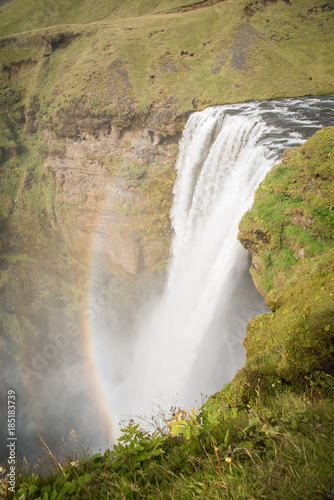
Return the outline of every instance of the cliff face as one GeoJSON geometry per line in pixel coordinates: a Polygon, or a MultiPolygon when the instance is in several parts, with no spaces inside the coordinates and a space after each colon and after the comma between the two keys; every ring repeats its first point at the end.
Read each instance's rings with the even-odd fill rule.
{"type": "MultiPolygon", "coordinates": [[[[42,126],[43,117],[32,106],[27,118],[27,110],[20,106],[14,111],[12,102],[6,101],[6,125],[2,161],[2,220],[0,239],[1,261],[0,360],[3,379],[21,390],[21,407],[23,412],[45,405],[44,412],[34,416],[24,437],[24,444],[38,450],[37,432],[48,432],[44,422],[50,420],[67,429],[69,400],[75,400],[80,413],[105,426],[97,409],[85,395],[94,393],[91,376],[88,372],[89,363],[86,348],[88,330],[91,324],[86,318],[98,317],[98,327],[88,333],[92,335],[104,335],[110,363],[118,367],[121,350],[130,338],[137,313],[162,289],[170,249],[171,226],[169,217],[175,173],[174,166],[178,150],[179,130],[184,120],[168,107],[157,106],[142,119],[127,116],[123,124],[105,126],[90,113],[81,113],[75,106],[72,110],[77,120],[71,114],[61,115],[47,128],[42,126]],[[66,391],[55,416],[49,394],[61,394],[65,385],[66,391]]],[[[85,429],[85,419],[78,418],[78,427],[85,429]]],[[[53,433],[61,435],[64,429],[55,429],[53,433]]]]}
{"type": "MultiPolygon", "coordinates": [[[[113,129],[108,133],[102,128],[94,128],[94,124],[86,124],[87,131],[73,133],[63,139],[61,152],[46,155],[45,170],[53,173],[55,180],[55,219],[65,235],[71,234],[71,239],[67,238],[71,251],[85,260],[90,258],[92,238],[95,244],[94,251],[113,267],[130,274],[151,271],[168,257],[170,234],[169,211],[172,198],[171,189],[174,178],[174,167],[177,151],[178,134],[174,123],[169,123],[162,132],[157,131],[148,121],[140,125],[131,124],[124,129],[113,129]]],[[[48,149],[57,148],[58,140],[51,132],[45,131],[43,141],[48,149]]],[[[61,125],[63,132],[68,125],[66,120],[61,125]]]]}
{"type": "Polygon", "coordinates": [[[171,230],[169,217],[175,173],[174,166],[178,149],[179,129],[182,120],[157,107],[140,124],[128,119],[125,128],[115,128],[107,131],[86,114],[84,124],[69,117],[58,117],[57,133],[51,129],[41,129],[37,119],[30,123],[37,128],[32,137],[29,121],[22,121],[16,132],[15,147],[4,150],[3,159],[3,221],[1,237],[2,267],[1,293],[3,298],[0,322],[3,331],[2,360],[19,353],[20,362],[28,371],[32,369],[33,352],[40,352],[48,337],[67,329],[70,322],[80,325],[80,311],[87,310],[90,294],[94,295],[94,306],[105,319],[129,329],[138,309],[161,289],[169,253],[171,230]],[[13,346],[23,342],[25,346],[24,360],[21,351],[13,346]],[[11,183],[15,169],[19,173],[16,186],[11,183]],[[158,128],[153,124],[159,113],[158,128]],[[171,120],[163,123],[162,115],[171,120]],[[15,197],[10,194],[15,188],[15,197]]]}
{"type": "Polygon", "coordinates": [[[252,253],[252,265],[251,272],[255,283],[273,312],[250,320],[244,344],[247,349],[247,362],[236,378],[235,385],[241,384],[246,393],[248,383],[254,388],[259,383],[269,387],[278,381],[289,383],[296,387],[306,383],[323,371],[333,377],[334,371],[334,250],[333,246],[334,228],[334,193],[333,189],[334,175],[334,127],[327,127],[318,132],[302,146],[286,151],[282,162],[269,173],[257,191],[253,207],[243,218],[240,224],[239,238],[244,247],[252,253]]]}

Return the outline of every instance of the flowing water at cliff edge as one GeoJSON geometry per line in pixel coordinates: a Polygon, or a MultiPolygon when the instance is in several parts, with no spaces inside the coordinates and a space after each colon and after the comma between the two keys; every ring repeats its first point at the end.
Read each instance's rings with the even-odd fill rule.
{"type": "MultiPolygon", "coordinates": [[[[47,342],[53,340],[63,358],[58,368],[36,372],[27,396],[18,383],[18,432],[21,455],[27,454],[33,461],[43,453],[37,436],[40,431],[51,448],[61,456],[64,452],[62,438],[71,428],[77,432],[80,446],[88,444],[92,452],[111,443],[118,431],[118,420],[137,414],[150,416],[158,404],[169,410],[170,405],[175,403],[185,408],[202,404],[202,399],[220,389],[231,380],[245,359],[244,339],[248,319],[268,309],[256,289],[249,274],[250,256],[237,241],[238,224],[244,212],[251,207],[256,188],[270,168],[279,161],[285,149],[302,143],[322,126],[334,124],[334,95],[321,97],[266,101],[215,107],[191,115],[184,131],[177,163],[177,177],[174,188],[174,202],[171,213],[173,232],[170,263],[165,289],[149,312],[142,313],[134,329],[130,331],[127,309],[111,324],[109,309],[113,310],[113,304],[105,304],[106,295],[99,295],[99,276],[93,273],[87,332],[77,329],[76,340],[79,352],[84,341],[90,356],[88,361],[66,345],[62,329],[49,334],[47,342]]],[[[8,366],[10,374],[15,367],[8,366]]]]}
{"type": "Polygon", "coordinates": [[[237,240],[238,224],[242,216],[251,206],[256,188],[273,165],[279,161],[285,149],[302,143],[322,126],[334,123],[333,95],[315,98],[287,99],[214,107],[195,113],[189,118],[180,145],[172,213],[173,238],[168,278],[165,291],[149,315],[141,321],[134,345],[129,346],[123,376],[113,380],[113,369],[109,367],[109,393],[119,415],[142,413],[150,414],[154,405],[168,405],[176,403],[186,407],[201,403],[202,397],[218,390],[231,379],[244,362],[245,352],[242,343],[250,317],[268,310],[263,299],[256,290],[249,274],[250,257],[237,240]]]}

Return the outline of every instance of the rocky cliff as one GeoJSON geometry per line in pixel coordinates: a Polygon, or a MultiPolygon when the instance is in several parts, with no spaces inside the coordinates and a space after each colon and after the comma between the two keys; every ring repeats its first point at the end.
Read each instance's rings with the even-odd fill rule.
{"type": "Polygon", "coordinates": [[[250,320],[244,344],[247,349],[247,361],[244,367],[238,374],[234,383],[248,395],[259,384],[269,389],[278,382],[289,384],[295,388],[302,387],[315,380],[322,374],[334,375],[334,252],[333,243],[334,231],[333,198],[334,166],[334,127],[327,127],[318,132],[302,146],[286,151],[282,161],[270,172],[257,190],[254,204],[251,210],[245,214],[240,224],[239,238],[244,247],[252,253],[252,276],[257,287],[263,295],[272,312],[250,320]]]}

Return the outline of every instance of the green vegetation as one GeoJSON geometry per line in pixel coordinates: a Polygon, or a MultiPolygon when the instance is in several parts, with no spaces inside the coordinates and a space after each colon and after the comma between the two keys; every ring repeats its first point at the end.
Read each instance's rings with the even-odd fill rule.
{"type": "Polygon", "coordinates": [[[134,112],[142,114],[149,110],[152,103],[173,102],[173,109],[181,114],[193,109],[193,99],[199,110],[209,105],[271,97],[328,93],[333,91],[332,75],[333,71],[333,10],[322,8],[321,0],[286,2],[282,0],[255,4],[250,9],[248,0],[225,1],[205,8],[165,14],[184,2],[95,2],[88,0],[82,2],[59,0],[55,3],[47,0],[42,0],[37,4],[28,0],[16,0],[1,8],[0,36],[4,36],[0,52],[3,63],[0,75],[4,88],[9,86],[21,91],[26,105],[30,96],[38,99],[39,105],[44,105],[48,121],[52,117],[53,128],[58,126],[66,112],[79,115],[90,110],[95,117],[104,115],[121,121],[134,112]]]}
{"type": "Polygon", "coordinates": [[[334,179],[334,127],[327,127],[318,132],[302,146],[286,151],[282,164],[277,165],[267,176],[257,191],[253,207],[243,218],[240,224],[240,242],[253,253],[253,265],[251,270],[255,283],[265,297],[268,305],[274,312],[257,317],[249,323],[245,343],[247,350],[247,362],[234,381],[237,393],[246,399],[258,381],[267,388],[278,378],[293,384],[295,388],[304,384],[304,378],[317,371],[332,371],[334,328],[334,311],[333,307],[334,285],[333,267],[334,253],[333,183],[334,179]]]}
{"type": "Polygon", "coordinates": [[[228,387],[215,397],[211,398],[198,415],[193,409],[191,414],[177,409],[169,419],[161,415],[155,422],[155,430],[151,433],[142,429],[133,422],[129,423],[118,442],[111,450],[88,457],[79,457],[75,451],[61,467],[56,457],[49,453],[58,470],[46,477],[24,474],[20,475],[20,486],[14,498],[29,499],[109,498],[122,499],[186,499],[197,498],[218,499],[223,498],[244,499],[249,498],[292,499],[304,498],[313,499],[330,498],[334,487],[334,481],[332,473],[334,432],[332,424],[334,413],[333,401],[327,394],[333,394],[333,379],[328,377],[317,382],[310,381],[305,392],[299,396],[286,389],[279,379],[271,388],[271,398],[264,397],[257,388],[256,399],[243,406],[234,406],[230,400],[230,392],[228,387]],[[179,428],[191,429],[188,434],[179,428]]]}
{"type": "MultiPolygon", "coordinates": [[[[180,0],[101,1],[91,0],[13,0],[0,6],[0,242],[1,260],[0,361],[26,361],[45,333],[43,321],[50,312],[71,317],[80,305],[86,290],[88,249],[75,238],[78,221],[96,215],[105,201],[115,217],[108,228],[119,240],[133,234],[142,252],[138,270],[162,271],[166,265],[170,232],[169,212],[172,199],[177,139],[190,112],[210,105],[249,100],[333,92],[333,7],[321,0],[266,1],[232,0],[197,3],[180,0]],[[119,179],[128,196],[107,202],[102,191],[92,197],[83,180],[82,198],[64,194],[61,175],[64,159],[70,167],[80,141],[83,155],[112,178],[119,179]],[[134,136],[155,147],[141,156],[137,154],[134,136]],[[118,138],[107,153],[103,148],[104,140],[113,135],[118,138]],[[44,164],[51,159],[58,160],[58,175],[44,164]],[[102,149],[96,154],[84,146],[87,139],[102,149]]],[[[258,189],[254,206],[240,224],[240,240],[253,254],[252,276],[273,312],[255,318],[249,323],[246,337],[247,361],[230,385],[203,405],[199,415],[178,409],[150,434],[131,421],[115,448],[88,458],[73,454],[63,465],[48,451],[59,469],[46,477],[27,470],[18,477],[17,499],[95,498],[209,498],[328,499],[333,497],[333,355],[334,335],[333,218],[334,128],[325,128],[303,146],[287,152],[281,165],[276,166],[258,189]]],[[[134,292],[126,290],[123,300],[128,310],[132,309],[134,292]]],[[[118,276],[120,290],[132,280],[118,276]]]]}
{"type": "Polygon", "coordinates": [[[279,278],[285,281],[288,277],[290,268],[301,256],[300,265],[312,258],[326,252],[331,252],[334,235],[334,217],[333,213],[334,199],[332,185],[334,177],[334,139],[333,128],[328,127],[322,129],[301,147],[286,151],[282,164],[278,165],[269,173],[257,192],[253,209],[245,215],[240,225],[241,235],[240,237],[251,250],[264,256],[264,263],[259,274],[253,269],[255,278],[260,288],[267,294],[273,287],[279,287],[279,278]],[[275,274],[275,281],[265,278],[270,268],[275,274]]]}

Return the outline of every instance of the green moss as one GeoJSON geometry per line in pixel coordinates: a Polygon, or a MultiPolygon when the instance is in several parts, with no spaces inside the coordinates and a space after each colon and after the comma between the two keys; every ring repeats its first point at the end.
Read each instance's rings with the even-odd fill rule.
{"type": "Polygon", "coordinates": [[[333,304],[334,290],[333,263],[334,257],[333,234],[333,208],[329,196],[334,180],[331,168],[326,169],[326,178],[321,178],[318,172],[324,162],[333,166],[334,127],[327,127],[318,132],[302,146],[286,152],[284,163],[275,167],[267,176],[257,191],[252,209],[245,215],[240,224],[240,239],[256,258],[256,266],[252,270],[255,281],[262,291],[274,313],[253,319],[249,324],[245,342],[247,353],[247,362],[233,383],[237,388],[248,382],[251,394],[259,380],[266,385],[277,377],[300,389],[304,387],[306,376],[330,366],[334,357],[334,309],[333,304]]]}

